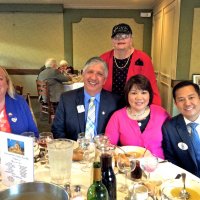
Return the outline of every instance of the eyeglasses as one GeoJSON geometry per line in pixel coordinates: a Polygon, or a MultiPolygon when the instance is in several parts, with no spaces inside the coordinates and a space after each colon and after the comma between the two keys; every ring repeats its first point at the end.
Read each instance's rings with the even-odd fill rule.
{"type": "Polygon", "coordinates": [[[130,37],[130,34],[124,34],[120,33],[116,35],[112,38],[115,40],[126,39],[130,37]]]}

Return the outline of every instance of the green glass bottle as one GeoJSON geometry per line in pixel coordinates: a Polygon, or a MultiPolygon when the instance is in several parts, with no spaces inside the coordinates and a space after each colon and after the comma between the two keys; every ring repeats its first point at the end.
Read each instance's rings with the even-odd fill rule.
{"type": "Polygon", "coordinates": [[[101,166],[100,162],[94,162],[93,165],[93,183],[89,188],[87,194],[87,200],[109,200],[108,192],[105,186],[104,184],[103,186],[101,175],[101,166]]]}

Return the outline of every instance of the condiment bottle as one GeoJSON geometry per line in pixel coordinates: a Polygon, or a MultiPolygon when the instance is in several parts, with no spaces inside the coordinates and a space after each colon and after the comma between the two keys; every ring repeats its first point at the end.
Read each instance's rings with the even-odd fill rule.
{"type": "Polygon", "coordinates": [[[116,178],[115,174],[113,170],[112,164],[113,148],[110,146],[105,146],[101,148],[101,153],[100,157],[101,165],[102,181],[103,183],[106,187],[108,191],[109,196],[109,200],[115,200],[117,199],[116,188],[116,178]]]}

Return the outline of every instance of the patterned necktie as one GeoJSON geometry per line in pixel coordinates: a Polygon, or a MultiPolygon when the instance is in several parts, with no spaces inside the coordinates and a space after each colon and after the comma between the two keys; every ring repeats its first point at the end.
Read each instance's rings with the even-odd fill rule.
{"type": "Polygon", "coordinates": [[[199,135],[196,129],[196,127],[199,125],[196,123],[189,123],[188,126],[190,126],[191,130],[191,138],[193,146],[196,156],[198,163],[199,167],[200,165],[200,140],[199,135]]]}
{"type": "Polygon", "coordinates": [[[91,97],[90,100],[88,110],[86,125],[85,133],[85,137],[91,139],[94,137],[95,123],[95,107],[94,100],[95,102],[95,97],[91,97]]]}

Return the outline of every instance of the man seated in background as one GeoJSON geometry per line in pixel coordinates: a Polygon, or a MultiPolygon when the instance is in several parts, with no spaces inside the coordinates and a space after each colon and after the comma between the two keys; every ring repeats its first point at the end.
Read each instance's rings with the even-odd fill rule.
{"type": "Polygon", "coordinates": [[[113,112],[119,108],[119,104],[120,96],[116,95],[102,89],[107,77],[108,73],[107,65],[101,58],[97,57],[93,57],[87,61],[83,70],[83,77],[84,87],[69,91],[62,94],[56,112],[52,127],[52,131],[55,138],[66,138],[74,140],[77,140],[78,133],[85,132],[86,137],[91,138],[98,134],[101,134],[105,132],[105,128],[108,121],[113,112]]]}
{"type": "MultiPolygon", "coordinates": [[[[68,76],[66,76],[59,72],[57,68],[57,64],[55,59],[53,58],[48,58],[45,63],[46,68],[42,71],[40,72],[38,76],[38,80],[44,81],[45,79],[48,83],[49,90],[50,96],[50,100],[51,102],[55,102],[55,105],[58,101],[59,103],[60,96],[64,91],[64,87],[62,83],[62,82],[66,82],[72,79],[68,76]]],[[[46,98],[45,100],[43,96],[43,101],[45,104],[46,98]]]]}
{"type": "Polygon", "coordinates": [[[180,113],[180,114],[174,117],[163,125],[163,140],[162,144],[164,152],[165,159],[177,165],[199,177],[200,177],[200,140],[199,136],[200,132],[200,90],[198,85],[193,83],[189,81],[184,81],[177,84],[173,89],[173,97],[176,105],[180,113]]]}

